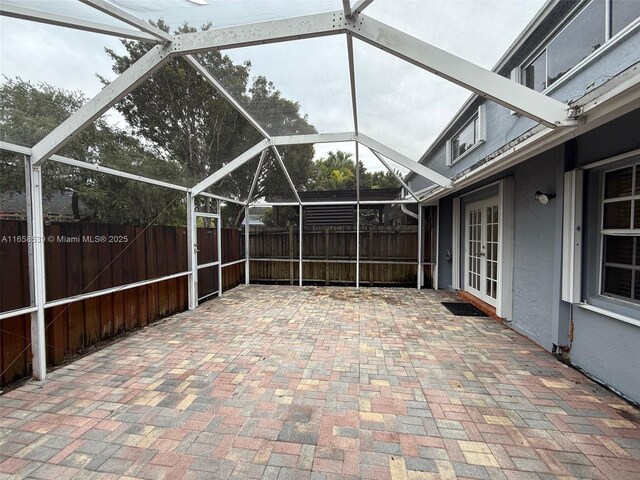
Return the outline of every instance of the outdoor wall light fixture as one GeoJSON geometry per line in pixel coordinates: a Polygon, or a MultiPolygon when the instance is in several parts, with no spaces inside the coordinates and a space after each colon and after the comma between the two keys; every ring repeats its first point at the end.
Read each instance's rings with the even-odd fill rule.
{"type": "Polygon", "coordinates": [[[534,199],[538,202],[543,205],[547,205],[551,199],[555,198],[556,194],[545,193],[538,191],[534,194],[534,199]]]}

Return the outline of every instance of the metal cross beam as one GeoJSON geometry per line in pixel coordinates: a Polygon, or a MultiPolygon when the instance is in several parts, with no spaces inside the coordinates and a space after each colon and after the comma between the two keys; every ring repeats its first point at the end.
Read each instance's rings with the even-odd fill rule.
{"type": "Polygon", "coordinates": [[[289,184],[299,204],[303,204],[300,197],[291,178],[279,152],[274,144],[272,149],[279,164],[282,169],[289,184]]]}
{"type": "Polygon", "coordinates": [[[173,52],[180,54],[185,54],[258,45],[340,34],[345,32],[344,15],[342,11],[331,12],[236,26],[232,27],[219,28],[175,35],[173,45],[173,52]]]}
{"type": "Polygon", "coordinates": [[[369,149],[372,153],[387,169],[396,179],[409,194],[419,203],[419,199],[411,189],[395,170],[394,171],[386,161],[382,155],[372,149],[369,149]]]}
{"type": "Polygon", "coordinates": [[[563,126],[574,126],[577,121],[568,119],[568,106],[561,102],[468,61],[369,17],[361,15],[356,22],[350,21],[349,29],[354,36],[365,42],[382,49],[410,63],[474,92],[482,97],[490,99],[508,108],[551,127],[563,126]]]}
{"type": "Polygon", "coordinates": [[[156,45],[94,97],[75,112],[33,147],[33,164],[36,165],[45,160],[65,145],[77,134],[144,81],[170,59],[165,46],[161,45],[156,45]]]}
{"type": "Polygon", "coordinates": [[[411,159],[383,144],[363,134],[357,135],[357,141],[363,145],[387,157],[400,165],[441,186],[446,187],[451,186],[451,180],[444,176],[411,159]]]}
{"type": "Polygon", "coordinates": [[[353,39],[351,35],[347,34],[347,42],[348,58],[350,81],[352,108],[352,110],[355,134],[359,133],[358,120],[357,101],[356,90],[355,67],[354,60],[353,43],[353,39]]]}
{"type": "Polygon", "coordinates": [[[253,198],[254,192],[257,185],[262,167],[268,150],[263,150],[261,155],[252,184],[247,198],[246,205],[249,205],[253,198]]]}
{"type": "Polygon", "coordinates": [[[372,0],[358,0],[355,5],[351,8],[351,16],[356,16],[359,14],[368,6],[374,1],[372,0]]]}
{"type": "Polygon", "coordinates": [[[350,17],[352,14],[352,12],[350,2],[352,0],[342,0],[344,13],[346,17],[350,17]]]}
{"type": "Polygon", "coordinates": [[[246,25],[176,35],[173,48],[176,53],[184,54],[215,49],[225,49],[346,33],[452,82],[519,113],[551,127],[575,125],[575,121],[568,118],[568,107],[564,103],[512,81],[496,73],[474,64],[376,20],[361,14],[356,19],[346,17],[342,11],[332,12],[246,25]]]}
{"type": "Polygon", "coordinates": [[[17,5],[13,5],[0,3],[0,15],[8,17],[32,21],[57,26],[66,27],[89,32],[103,34],[145,42],[158,43],[159,40],[153,35],[137,30],[120,27],[82,19],[34,9],[17,5]]]}
{"type": "Polygon", "coordinates": [[[206,81],[213,86],[215,90],[237,110],[252,126],[258,130],[262,136],[269,139],[269,135],[264,129],[231,95],[208,71],[196,58],[191,55],[186,55],[185,60],[195,68],[197,72],[201,74],[206,81]]]}
{"type": "Polygon", "coordinates": [[[242,166],[253,158],[258,155],[269,146],[269,142],[265,139],[243,153],[197,184],[192,189],[192,194],[196,195],[203,191],[223,178],[242,166]]]}
{"type": "Polygon", "coordinates": [[[83,3],[100,11],[121,21],[137,28],[155,37],[163,42],[171,42],[173,38],[170,34],[131,14],[105,0],[79,0],[83,3]]]}
{"type": "Polygon", "coordinates": [[[279,136],[270,137],[270,145],[295,145],[321,143],[331,143],[352,141],[356,141],[356,135],[352,132],[341,132],[337,133],[305,134],[301,135],[279,136]]]}

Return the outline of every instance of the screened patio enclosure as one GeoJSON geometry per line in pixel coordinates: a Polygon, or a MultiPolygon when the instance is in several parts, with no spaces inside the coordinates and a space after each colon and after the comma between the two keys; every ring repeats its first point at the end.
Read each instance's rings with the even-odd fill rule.
{"type": "Polygon", "coordinates": [[[48,174],[59,175],[67,168],[97,176],[116,177],[174,193],[186,210],[186,269],[106,288],[55,299],[47,298],[47,263],[44,241],[28,242],[29,306],[0,312],[0,319],[30,314],[34,378],[46,377],[45,311],[103,295],[174,278],[186,279],[188,309],[198,307],[198,273],[206,268],[216,276],[217,289],[206,296],[222,295],[224,269],[242,265],[245,282],[250,283],[250,221],[244,224],[244,247],[230,258],[226,253],[221,219],[223,206],[235,205],[248,220],[251,207],[290,207],[298,210],[296,260],[298,285],[304,285],[304,209],[321,205],[354,205],[356,213],[354,257],[347,260],[354,270],[356,288],[361,286],[360,268],[367,260],[360,257],[361,211],[368,205],[390,205],[410,212],[418,225],[415,253],[416,288],[422,288],[424,268],[436,269],[435,261],[424,262],[425,193],[410,190],[403,177],[410,172],[424,178],[429,187],[446,189],[453,185],[445,170],[437,171],[418,163],[423,153],[471,91],[551,129],[575,126],[575,116],[567,105],[489,70],[541,7],[541,1],[523,1],[515,11],[512,2],[496,1],[488,8],[466,2],[404,2],[361,0],[277,1],[159,0],[149,1],[105,0],[54,1],[38,0],[4,0],[0,6],[4,22],[22,26],[25,21],[115,37],[138,43],[145,52],[63,121],[32,144],[3,131],[1,150],[15,156],[25,185],[25,211],[28,237],[45,239],[43,196],[48,174]],[[99,154],[86,161],[75,158],[64,147],[99,118],[114,111],[131,93],[147,88],[166,66],[181,58],[215,96],[240,115],[247,127],[243,137],[230,140],[234,154],[220,160],[219,169],[205,168],[187,181],[173,177],[170,171],[144,176],[134,163],[122,166],[99,154]],[[295,146],[310,145],[323,152],[335,145],[351,145],[356,163],[356,198],[349,200],[304,201],[286,165],[295,164],[295,146]],[[215,52],[235,65],[250,64],[256,74],[268,76],[277,86],[287,84],[282,93],[299,107],[302,121],[292,121],[289,104],[260,97],[240,76],[231,75],[210,59],[215,52]],[[389,170],[402,193],[394,200],[360,199],[360,165],[389,170]],[[208,221],[217,231],[216,253],[198,260],[198,225],[208,221]],[[267,162],[288,188],[276,201],[260,194],[267,162]],[[518,17],[508,35],[486,26],[518,17]],[[195,28],[173,33],[186,23],[195,28]],[[461,9],[469,9],[469,15],[457,16],[461,9]]]}

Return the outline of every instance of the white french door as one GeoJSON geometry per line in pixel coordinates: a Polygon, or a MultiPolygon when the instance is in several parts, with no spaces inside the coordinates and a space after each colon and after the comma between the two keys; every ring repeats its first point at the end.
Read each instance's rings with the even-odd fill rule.
{"type": "Polygon", "coordinates": [[[471,203],[465,207],[465,265],[464,280],[465,290],[487,303],[495,307],[497,303],[498,289],[498,269],[499,229],[498,212],[499,198],[495,197],[490,199],[471,203]]]}

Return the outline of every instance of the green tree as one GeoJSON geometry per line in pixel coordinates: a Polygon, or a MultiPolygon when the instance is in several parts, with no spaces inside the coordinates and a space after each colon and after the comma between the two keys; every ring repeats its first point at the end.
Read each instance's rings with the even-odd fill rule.
{"type": "MultiPolygon", "coordinates": [[[[112,176],[49,161],[44,164],[43,176],[44,194],[48,197],[69,190],[92,212],[92,220],[108,222],[147,224],[159,215],[158,221],[169,224],[183,224],[186,212],[183,202],[174,201],[176,192],[112,176]]],[[[87,100],[81,92],[64,90],[43,83],[35,84],[21,80],[6,78],[0,86],[0,128],[3,140],[27,146],[34,145],[82,105],[87,100]]],[[[102,164],[121,170],[134,170],[142,176],[161,176],[165,178],[177,178],[181,176],[179,165],[166,161],[131,135],[110,125],[104,119],[99,119],[74,138],[61,150],[60,154],[85,162],[102,164]]],[[[0,193],[23,192],[25,188],[23,159],[3,151],[0,157],[0,193]]]]}
{"type": "MultiPolygon", "coordinates": [[[[356,163],[352,158],[352,154],[338,150],[337,152],[330,151],[325,158],[320,159],[314,162],[312,176],[308,184],[308,190],[344,190],[356,188],[356,163]]],[[[369,172],[361,161],[360,164],[360,189],[373,189],[394,188],[398,187],[398,183],[394,175],[388,171],[383,171],[369,172]]]]}
{"type": "MultiPolygon", "coordinates": [[[[181,57],[175,57],[115,106],[137,133],[154,144],[169,157],[183,167],[183,173],[188,184],[194,184],[211,174],[261,140],[260,134],[181,57]]],[[[234,64],[229,57],[216,51],[196,55],[199,61],[254,117],[263,120],[262,126],[271,134],[312,133],[316,131],[300,113],[300,104],[283,98],[273,84],[261,75],[250,81],[250,63],[234,64]]],[[[294,183],[299,189],[305,185],[311,169],[314,151],[311,145],[281,147],[281,154],[294,183]]],[[[213,192],[244,199],[248,194],[255,171],[255,164],[250,162],[219,184],[212,187],[213,192]]],[[[107,48],[107,53],[112,59],[114,72],[121,73],[146,53],[150,46],[141,42],[122,41],[127,53],[122,56],[107,48]]],[[[289,188],[281,171],[272,166],[264,169],[256,193],[261,196],[289,188]]],[[[236,206],[228,205],[225,216],[236,225],[242,217],[236,206]]],[[[195,32],[196,28],[185,24],[176,30],[176,34],[195,32]]],[[[166,31],[170,27],[160,20],[156,26],[166,31]]]]}

